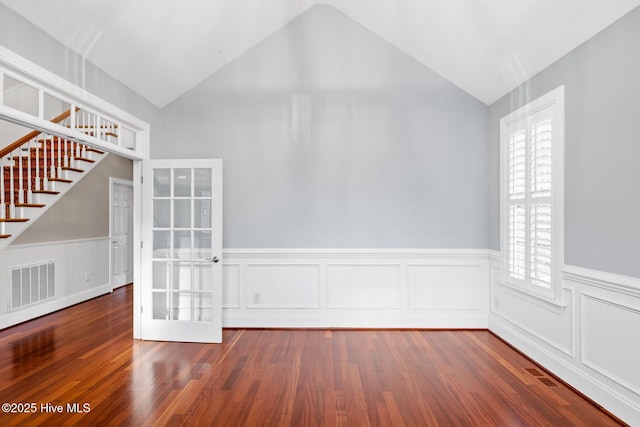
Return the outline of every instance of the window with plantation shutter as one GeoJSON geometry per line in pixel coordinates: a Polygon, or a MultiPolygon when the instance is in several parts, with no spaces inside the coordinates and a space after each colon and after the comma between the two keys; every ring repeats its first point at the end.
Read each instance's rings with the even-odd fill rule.
{"type": "Polygon", "coordinates": [[[563,232],[564,118],[564,88],[560,87],[503,118],[501,122],[501,234],[502,282],[514,286],[557,303],[562,298],[560,276],[563,263],[563,232]]]}

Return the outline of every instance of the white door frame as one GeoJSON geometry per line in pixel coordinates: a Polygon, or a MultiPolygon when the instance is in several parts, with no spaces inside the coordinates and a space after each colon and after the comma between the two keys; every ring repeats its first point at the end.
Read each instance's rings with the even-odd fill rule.
{"type": "MultiPolygon", "coordinates": [[[[115,177],[110,177],[109,180],[109,240],[110,244],[109,255],[109,280],[111,289],[113,290],[115,286],[113,282],[113,252],[112,248],[113,238],[113,194],[115,185],[121,185],[131,187],[133,193],[134,188],[134,184],[132,180],[128,180],[115,177]]],[[[135,209],[135,194],[132,199],[133,209],[135,209]]],[[[131,233],[135,228],[132,217],[132,228],[131,233]]],[[[133,258],[131,261],[133,267],[133,258]]],[[[132,215],[133,217],[133,210],[132,215]]]]}
{"type": "MultiPolygon", "coordinates": [[[[134,291],[133,296],[133,339],[141,339],[142,333],[141,329],[142,315],[141,311],[142,307],[142,270],[141,266],[142,252],[142,221],[143,199],[142,190],[143,160],[133,160],[133,167],[134,202],[133,213],[133,231],[134,235],[133,242],[133,263],[134,283],[133,287],[134,291]]],[[[145,154],[144,159],[149,159],[148,132],[146,138],[145,154]]]]}

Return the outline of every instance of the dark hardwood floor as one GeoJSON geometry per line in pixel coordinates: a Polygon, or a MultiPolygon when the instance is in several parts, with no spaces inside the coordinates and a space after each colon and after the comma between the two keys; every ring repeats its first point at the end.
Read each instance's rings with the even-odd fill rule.
{"type": "Polygon", "coordinates": [[[0,332],[0,403],[13,403],[8,409],[24,413],[0,413],[0,426],[61,425],[310,426],[618,426],[614,420],[487,331],[281,330],[226,329],[223,344],[213,345],[138,341],[132,339],[132,292],[131,285],[108,295],[0,332]]]}

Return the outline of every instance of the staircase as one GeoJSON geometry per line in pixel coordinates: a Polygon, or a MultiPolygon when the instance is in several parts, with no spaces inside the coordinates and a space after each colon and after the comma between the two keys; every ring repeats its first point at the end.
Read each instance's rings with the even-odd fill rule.
{"type": "MultiPolygon", "coordinates": [[[[35,130],[0,150],[0,166],[2,173],[0,180],[0,250],[7,246],[35,220],[60,198],[106,156],[104,152],[81,143],[35,130]]],[[[71,127],[87,135],[94,136],[102,140],[117,138],[117,127],[114,123],[83,120],[83,112],[76,109],[72,112],[68,110],[50,121],[66,127],[71,127]]]]}

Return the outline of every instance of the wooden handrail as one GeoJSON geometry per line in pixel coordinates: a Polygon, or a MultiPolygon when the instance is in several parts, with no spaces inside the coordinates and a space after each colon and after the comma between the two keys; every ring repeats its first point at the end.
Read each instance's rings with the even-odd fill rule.
{"type": "MultiPolygon", "coordinates": [[[[35,130],[26,135],[0,150],[0,157],[3,157],[9,154],[14,150],[20,147],[24,144],[37,136],[43,132],[35,130]]],[[[69,117],[71,113],[70,109],[51,120],[52,123],[58,123],[69,117]]],[[[76,112],[80,109],[76,108],[76,112]]]]}

